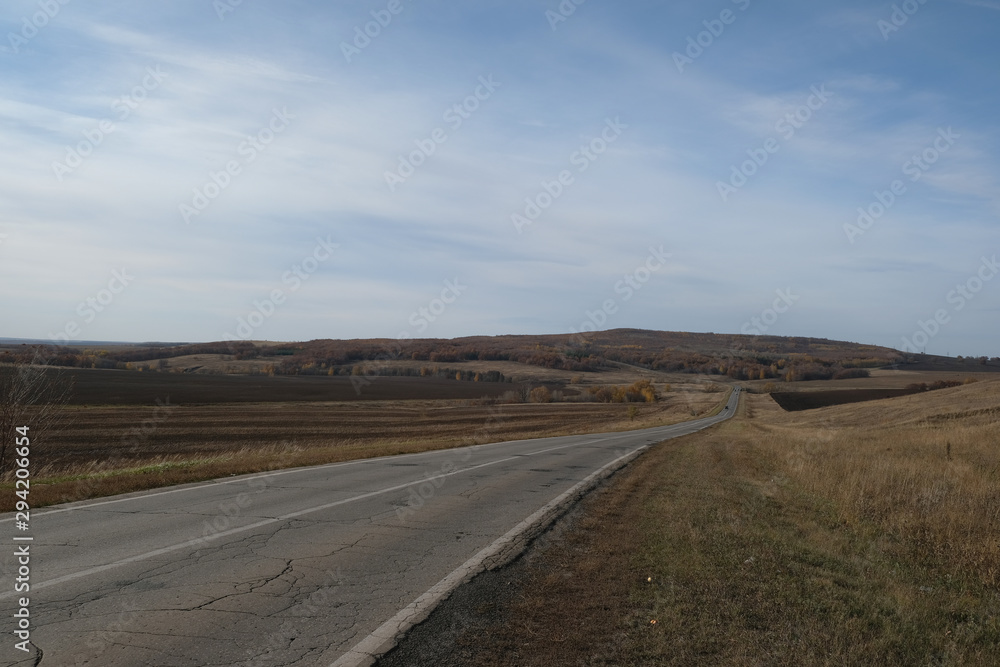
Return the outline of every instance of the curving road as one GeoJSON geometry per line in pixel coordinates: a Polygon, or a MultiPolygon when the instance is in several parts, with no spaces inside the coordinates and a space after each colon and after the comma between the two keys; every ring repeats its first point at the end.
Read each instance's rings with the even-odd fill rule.
{"type": "Polygon", "coordinates": [[[16,569],[13,515],[0,520],[7,553],[0,562],[5,628],[0,665],[187,666],[359,665],[391,647],[395,637],[426,616],[440,598],[481,569],[499,564],[517,552],[524,540],[594,483],[650,445],[714,425],[733,415],[740,395],[736,389],[722,414],[681,424],[636,431],[518,441],[253,475],[52,508],[32,515],[30,551],[30,652],[17,651],[14,614],[23,595],[12,590],[16,569]]]}

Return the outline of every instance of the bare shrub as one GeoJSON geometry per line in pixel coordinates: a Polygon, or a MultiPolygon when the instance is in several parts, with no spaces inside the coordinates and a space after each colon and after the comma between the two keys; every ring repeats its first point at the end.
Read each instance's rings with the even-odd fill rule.
{"type": "Polygon", "coordinates": [[[61,408],[68,400],[72,392],[72,383],[63,372],[48,368],[41,364],[43,358],[36,350],[34,363],[17,362],[0,367],[0,470],[6,474],[7,457],[13,449],[14,429],[21,426],[29,426],[32,442],[56,427],[61,416],[61,408]]]}
{"type": "Polygon", "coordinates": [[[552,402],[552,393],[548,388],[544,386],[534,388],[530,391],[529,400],[533,403],[548,403],[552,402]]]}

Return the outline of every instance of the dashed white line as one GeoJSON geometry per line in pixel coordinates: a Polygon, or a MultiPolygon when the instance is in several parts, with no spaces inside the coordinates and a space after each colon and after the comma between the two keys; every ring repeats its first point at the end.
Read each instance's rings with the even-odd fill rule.
{"type": "MultiPolygon", "coordinates": [[[[508,457],[431,477],[427,477],[345,499],[285,514],[278,517],[270,518],[247,525],[217,533],[210,538],[201,537],[133,556],[111,563],[94,567],[47,581],[32,585],[33,590],[42,589],[84,577],[186,548],[202,546],[208,542],[276,523],[282,522],[308,514],[410,487],[415,484],[462,473],[513,460],[519,457],[508,457]]],[[[15,590],[0,594],[0,600],[15,596],[15,590]]]]}

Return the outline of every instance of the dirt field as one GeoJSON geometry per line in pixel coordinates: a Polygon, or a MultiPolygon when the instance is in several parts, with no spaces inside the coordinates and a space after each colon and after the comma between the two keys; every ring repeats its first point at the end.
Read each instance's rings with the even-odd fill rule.
{"type": "Polygon", "coordinates": [[[786,411],[794,411],[807,410],[824,407],[884,399],[919,393],[917,389],[841,389],[829,391],[774,392],[770,394],[771,398],[786,411]]]}
{"type": "MultiPolygon", "coordinates": [[[[34,434],[32,490],[33,506],[251,472],[521,438],[635,428],[678,422],[701,415],[717,407],[725,395],[692,387],[670,392],[653,404],[554,403],[544,404],[487,404],[482,401],[388,401],[253,403],[223,403],[196,405],[174,405],[173,400],[150,406],[68,406],[62,410],[62,425],[48,434],[34,434]]],[[[0,493],[0,512],[7,509],[13,494],[0,493]]],[[[0,490],[11,486],[9,479],[0,490]]]]}
{"type": "MultiPolygon", "coordinates": [[[[649,379],[661,387],[667,383],[686,390],[727,383],[727,378],[719,378],[654,372],[622,365],[600,373],[574,373],[527,366],[510,362],[470,362],[447,364],[449,368],[474,371],[499,370],[516,382],[475,382],[436,377],[400,377],[296,376],[238,375],[82,369],[48,369],[47,373],[73,385],[72,405],[153,405],[168,398],[174,405],[236,403],[374,401],[470,399],[499,396],[523,387],[544,385],[569,397],[576,395],[590,385],[628,385],[641,378],[649,379]]],[[[0,366],[0,382],[12,367],[0,366]]]]}
{"type": "MultiPolygon", "coordinates": [[[[72,405],[151,405],[167,400],[176,405],[234,403],[364,401],[423,399],[474,399],[486,396],[499,396],[518,387],[508,383],[469,382],[440,378],[379,377],[362,383],[358,392],[349,377],[210,375],[86,369],[62,369],[50,372],[73,384],[72,405]]],[[[10,372],[9,368],[0,368],[0,373],[10,372]]]]}
{"type": "Polygon", "coordinates": [[[932,383],[936,381],[954,381],[963,382],[968,378],[984,381],[996,380],[1000,376],[996,371],[984,372],[971,372],[916,370],[872,369],[870,378],[861,378],[838,380],[819,380],[788,383],[762,380],[741,383],[760,391],[769,382],[777,385],[780,391],[829,391],[841,389],[901,389],[916,383],[932,383]]]}

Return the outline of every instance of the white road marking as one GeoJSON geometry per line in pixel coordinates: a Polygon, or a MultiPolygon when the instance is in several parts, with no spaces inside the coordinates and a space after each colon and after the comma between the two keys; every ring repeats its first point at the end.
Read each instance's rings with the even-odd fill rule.
{"type": "MultiPolygon", "coordinates": [[[[198,489],[250,481],[306,471],[313,471],[383,461],[389,459],[395,460],[420,456],[428,456],[461,449],[475,451],[481,448],[503,445],[515,445],[529,440],[515,440],[460,447],[354,460],[313,466],[299,467],[256,474],[245,475],[223,481],[213,480],[173,489],[146,493],[136,492],[140,495],[131,495],[114,499],[37,512],[35,518],[71,511],[87,509],[100,506],[190,491],[198,489]]],[[[0,519],[0,524],[16,519],[12,511],[8,517],[0,519]]],[[[574,437],[572,436],[556,436],[560,437],[574,437]]],[[[573,446],[580,445],[576,442],[573,446]]]]}
{"type": "MultiPolygon", "coordinates": [[[[200,546],[210,541],[296,518],[304,515],[399,490],[418,484],[467,472],[520,458],[526,455],[517,455],[454,471],[412,481],[334,502],[308,508],[218,533],[209,538],[201,537],[133,556],[111,563],[94,567],[47,581],[34,584],[33,589],[39,590],[84,577],[186,548],[200,546]]],[[[419,603],[422,609],[426,606],[433,607],[444,593],[437,595],[432,602],[427,596],[446,583],[451,581],[450,577],[478,559],[474,566],[478,567],[487,558],[529,527],[549,510],[612,465],[647,448],[648,444],[639,447],[605,465],[520,523],[512,530],[475,556],[469,561],[397,615],[394,619],[419,603]]],[[[43,513],[47,515],[77,509],[83,509],[141,498],[150,497],[221,484],[226,484],[289,473],[309,469],[354,465],[383,459],[366,459],[307,468],[292,469],[222,482],[212,482],[198,486],[169,490],[141,496],[98,502],[83,506],[61,509],[43,513]]],[[[636,434],[628,431],[607,438],[562,446],[527,454],[529,456],[569,447],[586,445],[636,434]]],[[[0,593],[0,600],[16,596],[15,591],[0,593]]],[[[436,450],[432,452],[423,452],[402,456],[414,456],[431,454],[449,450],[436,450]]],[[[663,428],[668,429],[686,424],[682,423],[663,428]]],[[[447,592],[462,582],[456,581],[447,592]]],[[[340,666],[346,655],[334,665],[340,666]]],[[[361,643],[372,639],[379,630],[361,643]]],[[[513,444],[502,443],[490,443],[490,445],[513,444]]],[[[406,618],[412,618],[412,614],[406,614],[406,618]]],[[[487,445],[479,445],[472,449],[482,447],[487,445]]],[[[703,428],[713,424],[706,424],[703,428]]],[[[412,623],[406,627],[412,627],[412,623]]]]}
{"type": "MultiPolygon", "coordinates": [[[[368,667],[395,645],[400,637],[428,616],[441,601],[457,588],[480,572],[485,561],[496,554],[539,521],[549,512],[571,497],[605,471],[624,459],[631,457],[648,448],[649,444],[639,447],[605,465],[518,524],[510,531],[482,550],[380,626],[336,661],[329,667],[368,667]]],[[[694,430],[696,432],[725,420],[718,419],[694,430]]],[[[664,427],[664,430],[671,430],[675,427],[691,426],[691,422],[664,427]]],[[[558,447],[534,453],[541,453],[566,447],[558,447]]],[[[733,397],[738,396],[739,388],[733,391],[733,397]]],[[[730,406],[727,400],[726,409],[730,406]]]]}
{"type": "MultiPolygon", "coordinates": [[[[386,460],[390,458],[394,460],[419,456],[426,456],[466,448],[460,447],[397,455],[391,457],[378,457],[306,467],[300,467],[243,476],[225,480],[212,480],[202,483],[188,485],[184,487],[146,493],[138,492],[140,494],[49,510],[34,513],[36,518],[70,511],[83,510],[113,504],[190,491],[198,489],[244,482],[300,472],[307,470],[311,471],[343,467],[386,460]]],[[[601,439],[533,452],[526,455],[533,455],[558,449],[602,442],[611,438],[601,439]]],[[[519,440],[517,441],[506,441],[470,446],[469,450],[498,445],[511,445],[527,441],[519,440]]],[[[683,426],[691,422],[681,422],[682,423],[657,428],[668,430],[683,426]]],[[[623,437],[635,434],[635,431],[625,431],[612,437],[623,437]]],[[[12,521],[16,518],[11,511],[10,516],[0,519],[0,523],[12,521]]]]}
{"type": "MultiPolygon", "coordinates": [[[[431,477],[427,477],[345,499],[297,511],[244,526],[217,533],[210,538],[201,537],[133,556],[111,563],[94,567],[47,581],[32,585],[32,590],[38,590],[122,566],[190,547],[201,546],[218,539],[302,516],[308,514],[406,488],[416,484],[446,477],[513,460],[519,457],[508,457],[431,477]]],[[[0,594],[0,600],[15,596],[15,590],[0,594]]]]}
{"type": "MultiPolygon", "coordinates": [[[[215,486],[219,486],[280,475],[295,472],[299,472],[305,469],[318,469],[339,467],[367,462],[378,459],[365,459],[361,460],[322,465],[314,468],[296,468],[256,475],[251,477],[242,476],[236,479],[222,481],[214,480],[200,484],[139,495],[131,495],[126,497],[96,502],[84,505],[79,505],[35,513],[35,517],[47,516],[64,512],[87,509],[100,506],[160,496],[215,486]]],[[[13,516],[4,519],[0,519],[0,523],[14,520],[13,516]]]]}

